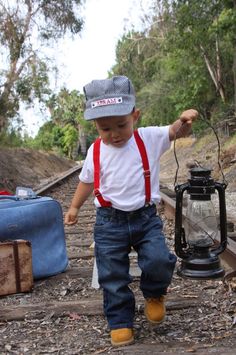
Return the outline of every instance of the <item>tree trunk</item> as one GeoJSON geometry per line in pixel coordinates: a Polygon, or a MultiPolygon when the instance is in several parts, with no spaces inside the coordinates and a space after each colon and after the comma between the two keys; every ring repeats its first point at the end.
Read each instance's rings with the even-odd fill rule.
{"type": "Polygon", "coordinates": [[[235,40],[234,54],[233,69],[233,74],[234,90],[234,114],[236,117],[236,42],[235,40]]]}
{"type": "MultiPolygon", "coordinates": [[[[233,68],[232,67],[233,71],[233,75],[234,91],[234,114],[236,118],[236,37],[235,35],[234,44],[234,53],[233,68]]],[[[236,12],[236,0],[234,2],[234,9],[236,12]]]]}
{"type": "Polygon", "coordinates": [[[4,89],[1,95],[0,96],[0,133],[8,126],[9,116],[8,112],[9,108],[9,104],[10,102],[9,98],[10,94],[10,89],[5,85],[4,89]]]}
{"type": "Polygon", "coordinates": [[[85,157],[87,152],[87,136],[85,132],[84,133],[83,125],[82,127],[79,123],[78,126],[79,135],[78,142],[79,140],[78,144],[80,151],[83,157],[85,157]]]}
{"type": "Polygon", "coordinates": [[[204,59],[206,65],[209,73],[212,79],[217,91],[218,91],[223,102],[225,103],[225,91],[221,81],[221,69],[219,57],[219,50],[218,43],[216,40],[216,55],[217,67],[215,71],[215,69],[211,64],[209,59],[205,51],[203,46],[201,44],[200,46],[204,59]]]}

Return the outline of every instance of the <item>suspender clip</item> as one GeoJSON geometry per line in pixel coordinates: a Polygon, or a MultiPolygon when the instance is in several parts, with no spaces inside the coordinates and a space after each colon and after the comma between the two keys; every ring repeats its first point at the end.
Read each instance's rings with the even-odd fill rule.
{"type": "Polygon", "coordinates": [[[95,197],[97,197],[101,196],[101,194],[99,190],[98,189],[94,189],[93,194],[94,192],[95,197]]]}
{"type": "Polygon", "coordinates": [[[150,177],[150,170],[144,170],[144,176],[146,177],[150,177]]]}

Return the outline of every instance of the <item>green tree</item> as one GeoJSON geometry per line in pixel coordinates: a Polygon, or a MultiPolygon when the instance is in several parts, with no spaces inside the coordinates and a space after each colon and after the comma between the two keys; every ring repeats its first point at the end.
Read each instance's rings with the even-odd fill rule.
{"type": "Polygon", "coordinates": [[[128,33],[117,43],[116,57],[117,63],[112,69],[111,74],[124,74],[130,77],[136,87],[137,106],[141,108],[142,114],[142,124],[165,124],[174,120],[184,108],[195,107],[207,118],[213,117],[217,120],[223,112],[225,115],[231,112],[233,97],[235,90],[235,65],[236,61],[235,40],[235,1],[207,0],[201,1],[175,0],[171,2],[164,0],[159,1],[153,1],[153,10],[148,22],[149,26],[140,33],[128,33]]]}
{"type": "Polygon", "coordinates": [[[112,74],[123,74],[129,76],[135,86],[137,99],[137,106],[141,109],[142,117],[142,125],[159,124],[164,124],[170,121],[173,112],[170,97],[172,87],[170,83],[170,79],[173,71],[171,68],[169,55],[166,55],[166,39],[170,24],[163,18],[163,8],[159,8],[158,13],[153,13],[152,17],[149,22],[149,28],[140,33],[129,33],[122,38],[118,43],[116,53],[117,64],[112,69],[112,74]]]}
{"type": "Polygon", "coordinates": [[[58,95],[52,95],[50,99],[47,104],[51,115],[51,119],[55,126],[54,130],[58,130],[58,132],[61,132],[63,138],[58,141],[58,146],[60,146],[62,151],[70,157],[76,157],[78,149],[83,157],[87,154],[86,153],[88,144],[93,140],[96,134],[94,126],[89,122],[85,121],[83,117],[84,107],[84,102],[85,100],[84,95],[80,94],[78,90],[73,90],[70,92],[67,88],[62,88],[58,95]]]}
{"type": "Polygon", "coordinates": [[[55,145],[55,140],[54,129],[55,125],[53,122],[49,121],[50,122],[46,122],[42,127],[41,126],[38,133],[34,140],[28,140],[26,141],[29,147],[36,149],[42,149],[48,151],[53,150],[53,149],[55,145]]]}
{"type": "Polygon", "coordinates": [[[9,132],[0,132],[0,147],[15,147],[22,146],[24,143],[24,139],[22,139],[22,137],[19,131],[11,129],[9,132]]]}
{"type": "Polygon", "coordinates": [[[83,0],[17,0],[10,2],[6,0],[0,0],[0,34],[1,52],[3,65],[0,71],[0,132],[10,124],[10,120],[17,115],[20,102],[25,102],[31,105],[36,97],[41,102],[46,100],[50,92],[49,87],[49,80],[48,73],[50,64],[45,55],[40,54],[39,46],[45,47],[49,44],[58,40],[67,34],[75,35],[81,31],[83,21],[78,14],[83,0]]]}
{"type": "Polygon", "coordinates": [[[74,146],[77,142],[78,140],[78,132],[76,128],[69,124],[67,124],[62,130],[63,136],[62,140],[63,150],[67,157],[71,159],[73,158],[73,154],[74,146]]]}
{"type": "MultiPolygon", "coordinates": [[[[232,55],[233,61],[232,67],[233,79],[233,92],[234,112],[236,116],[236,0],[225,0],[224,2],[225,6],[219,16],[217,24],[217,31],[221,34],[224,39],[224,42],[227,46],[227,53],[232,55]]],[[[228,73],[232,78],[231,72],[228,73]]]]}
{"type": "Polygon", "coordinates": [[[220,98],[222,103],[230,105],[232,101],[232,94],[236,89],[233,79],[232,70],[236,51],[235,40],[235,30],[236,10],[235,1],[209,0],[200,1],[194,0],[190,2],[186,0],[173,1],[173,18],[176,22],[175,43],[179,48],[183,48],[188,54],[190,58],[200,58],[205,65],[208,73],[208,77],[214,85],[216,91],[220,98]]]}

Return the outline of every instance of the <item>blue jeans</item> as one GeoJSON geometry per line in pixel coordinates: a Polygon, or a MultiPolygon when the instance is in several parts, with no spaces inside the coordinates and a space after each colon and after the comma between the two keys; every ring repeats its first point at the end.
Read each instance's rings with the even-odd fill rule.
{"type": "Polygon", "coordinates": [[[94,229],[95,250],[98,272],[98,280],[100,285],[103,289],[104,303],[104,311],[107,318],[110,329],[127,328],[132,328],[135,310],[135,301],[133,293],[128,286],[132,280],[129,274],[129,254],[132,246],[138,254],[138,264],[142,272],[141,276],[140,285],[144,298],[156,297],[166,294],[169,285],[171,281],[177,257],[171,253],[165,243],[165,237],[162,231],[163,224],[159,216],[156,215],[156,205],[151,205],[140,209],[136,211],[128,212],[117,210],[111,207],[102,207],[97,209],[96,221],[94,229]]]}

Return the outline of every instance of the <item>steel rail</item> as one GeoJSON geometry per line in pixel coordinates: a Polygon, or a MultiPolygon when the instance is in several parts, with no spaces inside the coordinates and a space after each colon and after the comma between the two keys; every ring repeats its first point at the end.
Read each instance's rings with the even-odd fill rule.
{"type": "MultiPolygon", "coordinates": [[[[226,250],[220,255],[221,260],[224,265],[226,264],[226,269],[230,268],[231,269],[236,270],[236,233],[228,232],[228,241],[226,250]]],[[[174,197],[172,197],[176,194],[172,191],[164,188],[161,188],[160,194],[161,198],[161,202],[164,207],[164,213],[166,218],[174,220],[175,214],[175,210],[176,206],[174,197]],[[168,193],[165,192],[168,190],[168,193]]],[[[83,162],[82,160],[78,165],[68,170],[63,174],[47,184],[46,185],[35,190],[36,194],[41,195],[39,194],[44,194],[49,190],[56,186],[58,184],[60,184],[68,178],[77,173],[82,168],[83,162]]],[[[183,210],[183,220],[185,215],[183,210]]]]}
{"type": "Polygon", "coordinates": [[[43,194],[51,188],[62,182],[69,177],[76,173],[82,168],[83,162],[84,161],[80,161],[77,166],[73,167],[62,174],[62,175],[51,181],[47,184],[41,187],[35,189],[35,193],[38,195],[43,194]]]}

